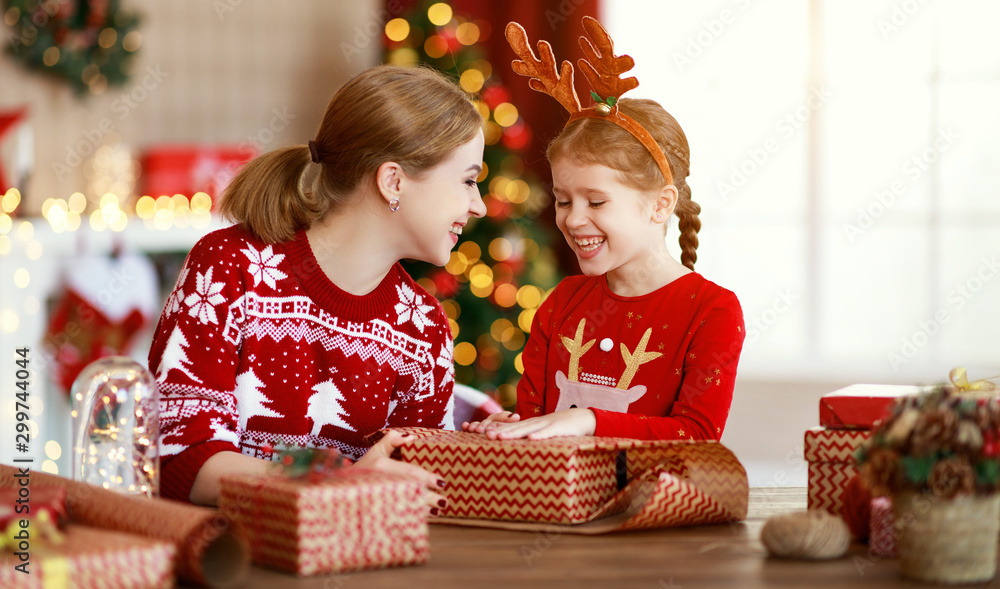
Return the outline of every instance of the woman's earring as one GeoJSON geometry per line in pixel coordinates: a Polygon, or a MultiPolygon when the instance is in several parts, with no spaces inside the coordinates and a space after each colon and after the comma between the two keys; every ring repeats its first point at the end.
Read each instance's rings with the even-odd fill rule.
{"type": "Polygon", "coordinates": [[[662,216],[661,214],[657,214],[656,216],[656,220],[658,221],[662,220],[662,216]]]}
{"type": "Polygon", "coordinates": [[[395,198],[389,201],[389,210],[393,212],[397,211],[400,207],[400,203],[399,199],[395,198]]]}

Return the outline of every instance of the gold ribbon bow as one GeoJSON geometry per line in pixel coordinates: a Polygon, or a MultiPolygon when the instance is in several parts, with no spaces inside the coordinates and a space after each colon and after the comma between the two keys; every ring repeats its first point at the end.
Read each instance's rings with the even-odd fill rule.
{"type": "Polygon", "coordinates": [[[964,367],[959,367],[951,370],[949,374],[949,378],[959,393],[968,393],[987,392],[985,396],[989,396],[989,392],[997,391],[997,385],[990,381],[1000,375],[970,382],[968,381],[967,372],[964,367]]]}

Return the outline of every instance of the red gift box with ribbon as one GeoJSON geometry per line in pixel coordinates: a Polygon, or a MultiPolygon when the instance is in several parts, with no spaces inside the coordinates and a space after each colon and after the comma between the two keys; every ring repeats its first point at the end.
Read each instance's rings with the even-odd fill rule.
{"type": "Polygon", "coordinates": [[[281,475],[270,476],[230,475],[222,478],[219,508],[231,520],[238,531],[250,540],[254,562],[304,576],[424,563],[429,555],[429,540],[422,486],[415,479],[351,466],[320,477],[292,478],[281,475]]]}
{"type": "Polygon", "coordinates": [[[856,429],[867,430],[874,429],[889,412],[896,401],[901,397],[922,393],[931,387],[900,385],[855,384],[822,396],[819,405],[819,425],[830,429],[856,429]]]}

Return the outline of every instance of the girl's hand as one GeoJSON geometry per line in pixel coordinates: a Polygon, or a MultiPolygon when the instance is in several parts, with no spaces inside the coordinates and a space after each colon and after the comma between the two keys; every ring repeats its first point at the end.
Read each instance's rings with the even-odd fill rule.
{"type": "Polygon", "coordinates": [[[498,424],[519,422],[520,416],[516,413],[506,411],[492,414],[482,421],[468,422],[463,422],[462,427],[463,431],[475,433],[486,433],[496,428],[498,424]]]}
{"type": "Polygon", "coordinates": [[[486,432],[486,436],[491,439],[512,439],[525,438],[537,440],[563,436],[589,436],[594,434],[596,426],[596,417],[591,409],[573,408],[513,423],[498,424],[486,432]]]}
{"type": "Polygon", "coordinates": [[[425,488],[424,498],[432,516],[438,516],[442,509],[447,506],[447,501],[439,491],[444,488],[445,481],[435,474],[415,465],[390,458],[395,450],[413,439],[407,434],[402,434],[396,431],[391,431],[375,444],[369,450],[362,458],[355,462],[354,466],[403,475],[419,480],[425,488]]]}

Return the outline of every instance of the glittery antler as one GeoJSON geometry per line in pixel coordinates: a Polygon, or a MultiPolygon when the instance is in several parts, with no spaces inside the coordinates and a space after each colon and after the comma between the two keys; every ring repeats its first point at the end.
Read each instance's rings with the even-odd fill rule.
{"type": "Polygon", "coordinates": [[[546,41],[537,42],[540,58],[535,56],[523,27],[515,22],[508,23],[505,31],[506,39],[515,53],[521,59],[512,61],[512,69],[516,73],[529,78],[529,87],[553,97],[570,112],[568,124],[583,118],[601,118],[620,126],[634,136],[650,153],[661,172],[666,184],[672,184],[673,178],[666,156],[651,134],[637,122],[618,110],[617,100],[624,93],[638,86],[635,76],[623,79],[618,76],[634,67],[634,61],[629,55],[615,56],[611,38],[601,24],[591,17],[584,17],[583,24],[589,38],[581,37],[581,47],[590,60],[580,59],[580,65],[584,74],[596,92],[600,92],[595,105],[585,108],[581,107],[574,85],[574,68],[570,62],[563,61],[558,72],[552,46],[546,41]]]}
{"type": "Polygon", "coordinates": [[[581,71],[592,87],[602,98],[614,97],[619,98],[625,93],[637,87],[639,83],[636,77],[620,78],[620,75],[632,69],[635,62],[630,55],[615,56],[614,52],[613,41],[604,27],[594,18],[585,15],[583,25],[587,35],[580,37],[580,45],[586,58],[578,60],[581,71]]]}
{"type": "Polygon", "coordinates": [[[630,352],[624,343],[621,344],[621,354],[626,364],[626,368],[615,388],[623,390],[628,389],[633,378],[641,365],[663,355],[658,352],[646,352],[645,349],[651,336],[652,328],[647,328],[634,352],[630,352]]]}
{"type": "Polygon", "coordinates": [[[562,342],[571,355],[568,370],[568,379],[571,381],[578,381],[579,369],[579,360],[594,344],[596,340],[592,339],[584,344],[583,338],[586,319],[584,317],[578,324],[574,339],[571,339],[565,336],[561,336],[562,342]]]}
{"type": "Polygon", "coordinates": [[[529,87],[537,91],[548,94],[554,98],[572,114],[581,111],[580,103],[574,85],[574,70],[570,61],[563,61],[560,70],[556,71],[556,61],[551,45],[545,41],[539,41],[537,45],[539,50],[540,58],[536,57],[529,43],[526,32],[522,26],[511,21],[506,28],[506,39],[520,60],[512,60],[512,69],[516,73],[530,78],[529,87]]]}

